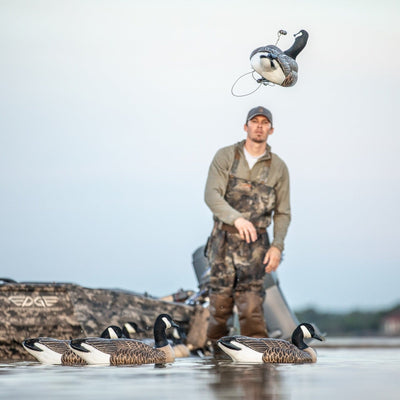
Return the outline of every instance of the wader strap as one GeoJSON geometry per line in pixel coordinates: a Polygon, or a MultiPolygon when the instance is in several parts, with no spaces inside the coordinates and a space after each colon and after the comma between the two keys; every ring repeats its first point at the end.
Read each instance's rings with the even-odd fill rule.
{"type": "Polygon", "coordinates": [[[235,149],[234,161],[231,168],[230,173],[231,174],[235,174],[238,166],[238,164],[240,160],[240,154],[237,146],[235,149]]]}

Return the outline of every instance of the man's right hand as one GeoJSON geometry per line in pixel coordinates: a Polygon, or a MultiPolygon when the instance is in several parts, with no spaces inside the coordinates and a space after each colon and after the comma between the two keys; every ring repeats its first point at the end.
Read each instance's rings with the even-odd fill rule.
{"type": "Polygon", "coordinates": [[[242,217],[238,217],[234,222],[234,225],[237,229],[239,233],[242,240],[246,240],[247,243],[254,242],[257,240],[257,232],[253,224],[249,221],[242,217]]]}

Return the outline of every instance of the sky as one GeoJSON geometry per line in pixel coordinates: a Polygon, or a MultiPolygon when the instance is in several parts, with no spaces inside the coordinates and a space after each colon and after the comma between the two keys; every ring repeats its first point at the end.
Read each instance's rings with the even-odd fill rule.
{"type": "MultiPolygon", "coordinates": [[[[400,167],[400,144],[397,114],[400,104],[400,56],[396,50],[400,37],[398,1],[273,1],[107,0],[0,0],[0,258],[0,276],[22,281],[72,282],[88,287],[119,288],[161,296],[183,289],[197,289],[197,281],[192,265],[192,252],[205,243],[212,227],[212,215],[203,198],[209,164],[218,149],[246,138],[243,126],[248,109],[262,104],[273,112],[275,133],[268,139],[273,151],[285,161],[290,171],[292,219],[285,245],[284,259],[278,270],[280,287],[293,310],[311,306],[327,311],[382,309],[399,303],[400,259],[399,233],[400,167]],[[233,97],[230,89],[237,78],[251,70],[249,57],[254,48],[275,43],[280,28],[289,32],[277,44],[283,51],[291,46],[298,30],[306,29],[310,36],[307,46],[298,57],[299,77],[295,87],[262,87],[250,96],[233,97]]],[[[241,94],[256,87],[250,76],[245,76],[236,88],[241,94]]]]}

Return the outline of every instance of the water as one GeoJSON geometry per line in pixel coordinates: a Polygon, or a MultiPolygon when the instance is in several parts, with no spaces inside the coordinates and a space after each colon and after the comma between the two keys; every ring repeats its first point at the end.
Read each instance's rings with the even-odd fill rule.
{"type": "Polygon", "coordinates": [[[317,364],[291,365],[265,365],[241,364],[223,360],[217,362],[211,358],[202,359],[195,357],[177,359],[175,363],[161,368],[152,365],[121,367],[89,366],[81,367],[47,366],[32,362],[0,363],[0,399],[70,399],[74,397],[85,399],[251,399],[330,400],[359,399],[368,400],[377,399],[392,400],[400,398],[400,348],[318,348],[318,360],[317,364]]]}

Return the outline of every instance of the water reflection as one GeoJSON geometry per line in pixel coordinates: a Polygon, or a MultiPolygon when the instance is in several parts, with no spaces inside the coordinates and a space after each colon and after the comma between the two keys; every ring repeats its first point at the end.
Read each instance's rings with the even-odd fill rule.
{"type": "Polygon", "coordinates": [[[290,399],[290,395],[283,395],[283,378],[276,365],[270,364],[240,364],[229,361],[213,361],[209,371],[214,375],[214,379],[211,379],[209,383],[210,388],[214,393],[216,398],[220,398],[257,400],[261,399],[274,400],[290,399]]]}

